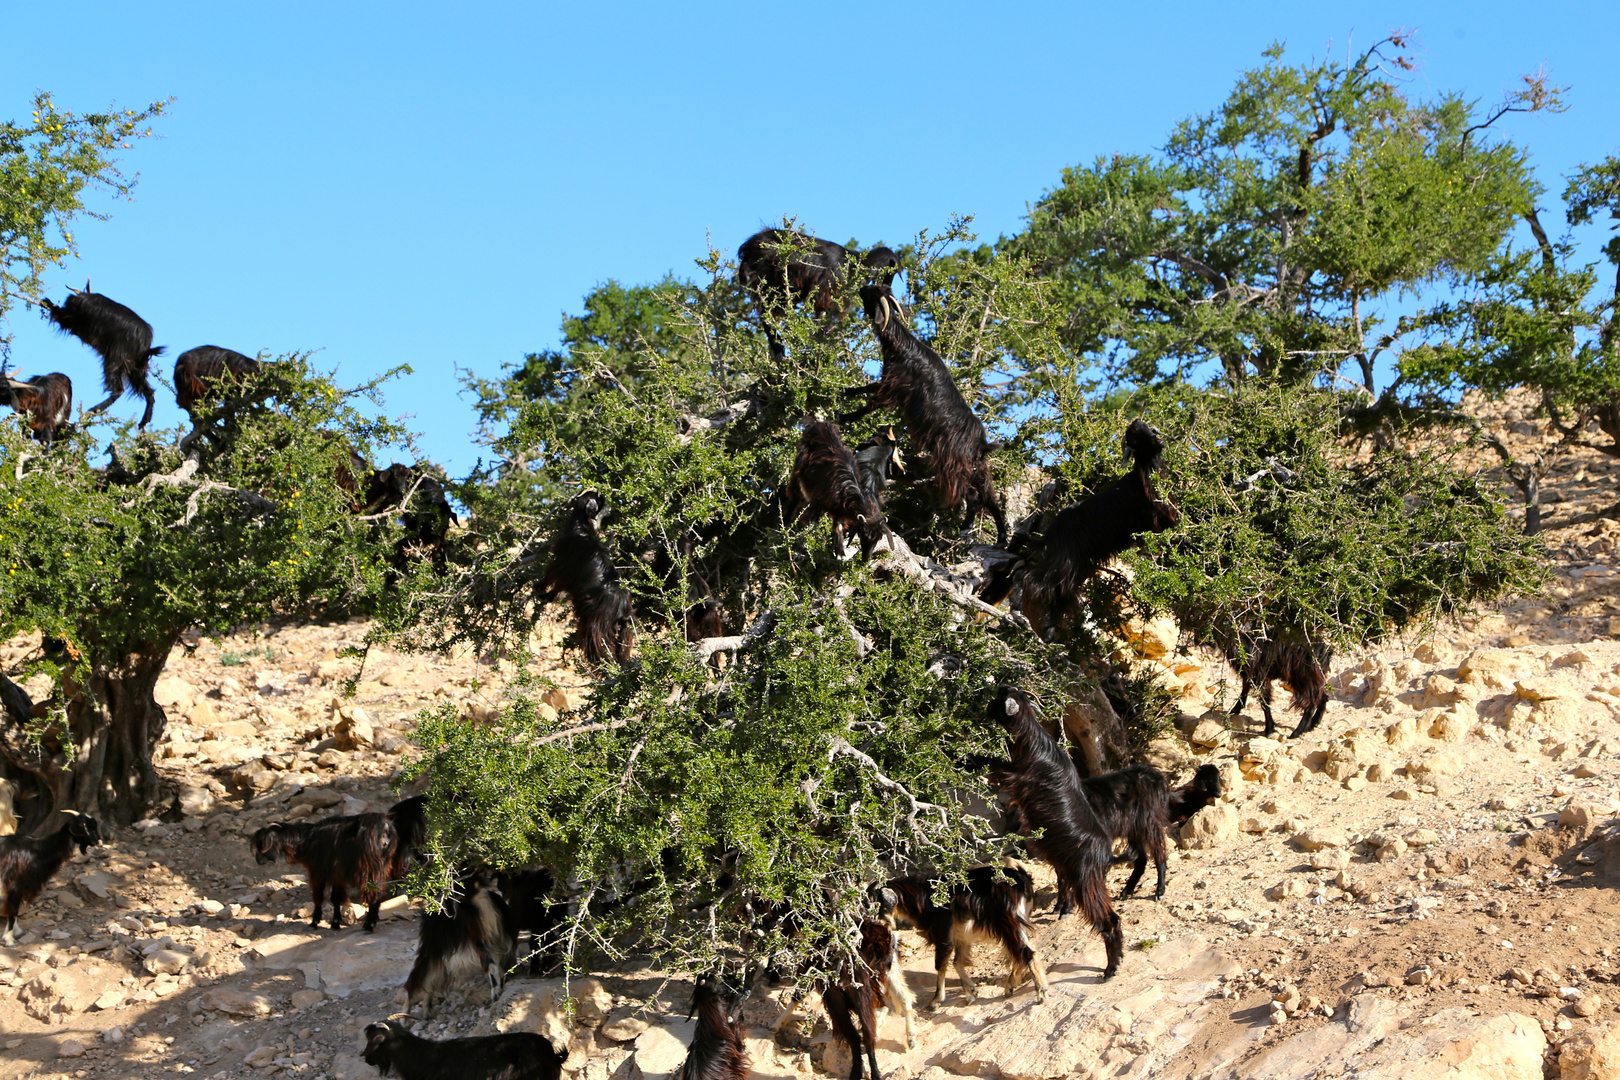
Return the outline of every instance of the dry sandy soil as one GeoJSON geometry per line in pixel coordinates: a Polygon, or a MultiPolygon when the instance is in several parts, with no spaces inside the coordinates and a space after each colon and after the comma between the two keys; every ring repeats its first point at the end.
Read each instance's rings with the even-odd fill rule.
{"type": "MultiPolygon", "coordinates": [[[[1002,957],[981,949],[979,1000],[965,1003],[953,975],[946,1003],[930,1013],[932,953],[906,932],[902,946],[922,1013],[917,1047],[907,1049],[898,1017],[882,1019],[880,1061],[886,1077],[966,1075],[1007,1077],[1620,1076],[1620,963],[1614,933],[1620,872],[1620,808],[1614,801],[1620,743],[1620,575],[1609,567],[1620,522],[1596,514],[1617,499],[1616,467],[1598,453],[1561,455],[1547,481],[1554,580],[1546,592],[1334,664],[1335,698],[1319,731],[1293,744],[1258,738],[1258,707],[1231,731],[1204,714],[1232,676],[1209,658],[1162,653],[1165,634],[1145,627],[1141,641],[1187,689],[1184,731],[1154,746],[1155,760],[1180,779],[1204,761],[1222,767],[1229,795],[1183,829],[1164,902],[1138,897],[1121,906],[1130,949],[1118,979],[1100,984],[1101,942],[1082,924],[1050,915],[1051,877],[1043,877],[1037,947],[1049,967],[1053,990],[1041,1004],[1027,987],[1005,997],[1002,957]]],[[[24,915],[20,945],[0,951],[0,1077],[291,1076],[345,1078],[376,1074],[358,1058],[365,1024],[391,1014],[414,951],[414,910],[394,899],[378,932],[309,930],[307,887],[291,867],[255,865],[246,838],[271,819],[385,808],[418,711],[448,702],[474,713],[497,705],[502,674],[468,658],[441,661],[372,652],[357,698],[337,704],[338,685],[358,664],[336,654],[365,630],[361,624],[273,627],[177,650],[159,694],[171,718],[161,764],[182,794],[179,807],[74,860],[24,915]]],[[[661,1078],[684,1056],[688,987],[636,966],[573,982],[514,978],[500,1003],[455,997],[418,1031],[433,1037],[525,1028],[569,1044],[569,1080],[661,1078]]],[[[814,1001],[773,1038],[782,1007],[772,998],[748,1006],[756,1075],[847,1074],[847,1056],[830,1049],[814,1001]]],[[[1493,418],[1517,452],[1554,445],[1512,411],[1493,418]]],[[[559,681],[581,687],[550,626],[544,630],[559,681]]],[[[11,670],[31,645],[20,639],[0,648],[0,665],[11,670]]]]}

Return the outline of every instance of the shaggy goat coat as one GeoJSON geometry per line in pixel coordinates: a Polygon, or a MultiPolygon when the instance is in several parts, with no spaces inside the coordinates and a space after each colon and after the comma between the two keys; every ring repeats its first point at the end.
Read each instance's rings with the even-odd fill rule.
{"type": "Polygon", "coordinates": [[[405,1080],[559,1080],[561,1066],[567,1057],[567,1050],[557,1053],[549,1041],[539,1034],[523,1032],[430,1041],[412,1034],[402,1022],[391,1019],[369,1025],[365,1030],[366,1044],[363,1054],[365,1062],[378,1068],[380,1075],[405,1080]]]}
{"type": "Polygon", "coordinates": [[[94,818],[72,812],[65,823],[54,833],[37,838],[14,835],[0,836],[0,918],[5,924],[0,943],[8,947],[14,945],[16,922],[21,908],[35,899],[49,880],[70,860],[76,846],[80,854],[101,842],[99,826],[94,818]]]}
{"type": "Polygon", "coordinates": [[[165,346],[152,347],[152,327],[131,309],[101,294],[90,292],[87,284],[85,292],[74,292],[59,306],[47,299],[42,302],[49,318],[60,330],[76,337],[98,354],[102,360],[104,387],[109,397],[89,411],[100,412],[111,406],[126,389],[144,399],[146,407],[139,426],[143,430],[150,421],[154,403],[154,392],[148,377],[150,358],[163,354],[165,346]]]}

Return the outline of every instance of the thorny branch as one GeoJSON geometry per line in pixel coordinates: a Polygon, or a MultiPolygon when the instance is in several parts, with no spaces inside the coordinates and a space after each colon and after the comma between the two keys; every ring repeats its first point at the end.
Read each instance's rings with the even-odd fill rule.
{"type": "Polygon", "coordinates": [[[717,652],[741,650],[756,639],[770,632],[775,627],[777,618],[775,612],[768,610],[761,615],[758,620],[741,635],[707,638],[692,643],[692,649],[700,660],[706,660],[717,652]]]}
{"type": "Polygon", "coordinates": [[[924,811],[939,812],[942,825],[948,820],[947,810],[942,806],[920,800],[903,785],[885,775],[872,758],[854,747],[841,737],[832,735],[829,746],[829,763],[841,756],[855,759],[869,770],[875,783],[881,788],[898,793],[908,800],[911,807],[906,819],[915,828],[917,815],[924,811]]]}

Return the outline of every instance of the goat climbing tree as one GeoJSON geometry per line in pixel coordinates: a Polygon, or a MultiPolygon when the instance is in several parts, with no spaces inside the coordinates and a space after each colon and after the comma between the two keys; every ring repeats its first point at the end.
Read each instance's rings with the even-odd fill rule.
{"type": "Polygon", "coordinates": [[[349,453],[398,439],[400,430],[363,419],[351,398],[298,356],[272,363],[252,386],[207,415],[205,434],[136,437],[109,421],[90,421],[73,437],[47,450],[24,437],[15,421],[0,424],[0,635],[42,635],[27,670],[51,674],[54,691],[33,706],[8,682],[0,725],[0,776],[14,784],[26,828],[55,811],[77,809],[124,825],[152,809],[165,794],[151,756],[166,722],[152,690],[186,629],[221,631],[265,618],[363,609],[381,594],[391,543],[386,533],[354,519],[349,453]],[[95,443],[111,434],[107,465],[96,467],[95,443]]]}

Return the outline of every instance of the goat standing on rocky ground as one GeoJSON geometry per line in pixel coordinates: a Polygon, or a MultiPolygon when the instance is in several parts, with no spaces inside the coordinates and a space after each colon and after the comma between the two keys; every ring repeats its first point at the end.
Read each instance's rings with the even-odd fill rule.
{"type": "Polygon", "coordinates": [[[256,860],[261,865],[281,860],[305,868],[313,897],[312,927],[319,927],[325,898],[330,888],[332,910],[329,926],[333,931],[342,927],[351,888],[368,908],[362,927],[369,932],[376,928],[381,905],[393,876],[399,833],[389,813],[333,816],[316,822],[275,822],[256,831],[251,841],[256,860]]]}
{"type": "Polygon", "coordinates": [[[1182,825],[1195,813],[1220,799],[1223,793],[1219,769],[1214,764],[1206,764],[1199,767],[1193,778],[1186,783],[1170,790],[1167,806],[1168,821],[1172,825],[1182,825]]]}
{"type": "Polygon", "coordinates": [[[936,991],[930,1008],[937,1008],[945,998],[947,973],[953,955],[966,1002],[971,1003],[978,996],[968,969],[972,962],[972,947],[978,941],[994,941],[1005,950],[1011,965],[1004,989],[1009,997],[1026,979],[1034,981],[1038,1001],[1045,1001],[1048,985],[1044,968],[1030,944],[1034,883],[1028,871],[1019,865],[999,867],[985,866],[968,870],[966,882],[950,887],[947,904],[937,904],[935,897],[939,881],[921,877],[903,877],[890,880],[878,891],[882,912],[917,928],[935,949],[936,991]]]}
{"type": "Polygon", "coordinates": [[[164,346],[152,347],[152,326],[129,308],[101,294],[91,292],[88,280],[84,291],[70,290],[70,295],[60,306],[45,298],[41,303],[49,319],[61,330],[79,339],[101,357],[107,398],[88,411],[98,413],[110,407],[127,389],[145,400],[145,409],[138,428],[143,430],[151,420],[155,395],[148,376],[149,361],[165,351],[164,346]]]}
{"type": "Polygon", "coordinates": [[[1332,647],[1323,642],[1312,643],[1300,635],[1288,633],[1258,635],[1248,631],[1240,631],[1237,646],[1228,646],[1224,651],[1229,662],[1241,673],[1240,695],[1229,713],[1234,718],[1241,713],[1251,688],[1257,686],[1265,722],[1264,735],[1268,737],[1277,733],[1271,709],[1272,681],[1282,681],[1292,694],[1291,707],[1301,713],[1301,721],[1288,738],[1296,739],[1316,729],[1324,714],[1328,699],[1326,672],[1332,657],[1332,647]]]}
{"type": "Polygon", "coordinates": [[[560,1070],[568,1051],[558,1053],[546,1038],[530,1031],[442,1040],[427,1040],[412,1034],[401,1020],[391,1019],[366,1026],[365,1062],[378,1068],[380,1075],[405,1080],[560,1080],[560,1070]]]}
{"type": "Polygon", "coordinates": [[[460,895],[448,898],[441,911],[423,915],[420,923],[418,951],[405,985],[408,1013],[420,1002],[430,1011],[433,1001],[454,981],[482,977],[488,980],[491,1004],[498,999],[504,987],[505,975],[516,963],[516,946],[506,902],[483,872],[473,872],[459,884],[460,895]]]}
{"type": "Polygon", "coordinates": [[[750,1064],[745,1041],[745,1029],[739,1021],[740,1008],[744,995],[729,1005],[723,1001],[715,979],[707,974],[699,978],[694,988],[689,1016],[697,1017],[694,1033],[687,1057],[670,1080],[743,1080],[750,1075],[750,1064]]]}
{"type": "Polygon", "coordinates": [[[76,846],[80,854],[101,843],[99,826],[94,818],[69,811],[65,823],[54,833],[37,838],[16,835],[0,836],[0,918],[5,924],[0,944],[9,947],[15,944],[15,932],[18,915],[22,907],[36,898],[46,883],[71,859],[76,846]]]}
{"type": "Polygon", "coordinates": [[[866,403],[838,418],[843,424],[879,409],[893,409],[901,414],[914,449],[928,457],[937,501],[945,514],[965,507],[965,527],[971,527],[982,510],[995,520],[998,546],[1007,544],[1007,522],[993,487],[988,457],[1000,444],[991,442],[981,421],[966,402],[943,360],[905,325],[903,311],[887,285],[868,285],[859,290],[866,312],[880,344],[882,366],[879,380],[844,392],[847,398],[866,397],[866,403]]]}
{"type": "Polygon", "coordinates": [[[1104,939],[1107,956],[1104,979],[1114,977],[1123,955],[1123,936],[1119,917],[1113,908],[1107,887],[1107,872],[1112,860],[1112,839],[1088,800],[1073,762],[1037,719],[1034,706],[1025,693],[1005,686],[998,689],[988,715],[1012,736],[1013,744],[1006,773],[998,778],[1029,831],[1041,834],[1026,842],[1031,855],[1054,867],[1060,898],[1065,894],[1076,899],[1083,914],[1104,939]]]}

